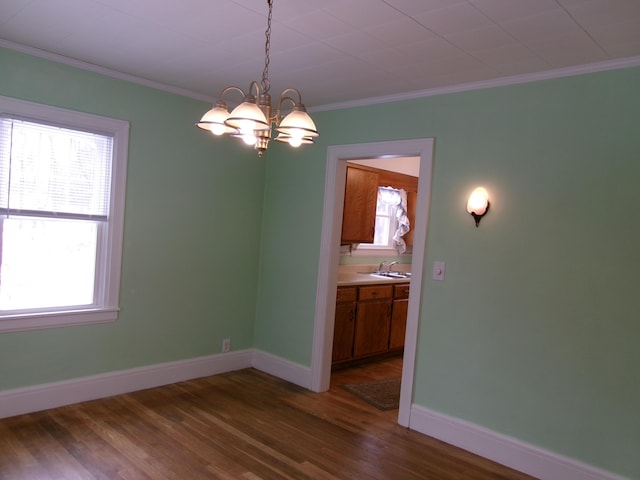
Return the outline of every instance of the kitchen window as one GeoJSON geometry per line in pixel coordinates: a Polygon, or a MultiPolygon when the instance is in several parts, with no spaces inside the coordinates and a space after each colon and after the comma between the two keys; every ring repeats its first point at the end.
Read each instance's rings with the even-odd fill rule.
{"type": "Polygon", "coordinates": [[[127,155],[128,127],[127,122],[0,97],[0,331],[13,331],[117,320],[118,310],[127,155]]]}
{"type": "Polygon", "coordinates": [[[366,251],[370,255],[374,250],[376,254],[393,255],[397,255],[405,252],[406,246],[402,236],[408,232],[410,227],[406,210],[407,200],[406,193],[404,190],[391,187],[379,187],[377,199],[374,239],[374,243],[359,243],[358,250],[366,251]]]}

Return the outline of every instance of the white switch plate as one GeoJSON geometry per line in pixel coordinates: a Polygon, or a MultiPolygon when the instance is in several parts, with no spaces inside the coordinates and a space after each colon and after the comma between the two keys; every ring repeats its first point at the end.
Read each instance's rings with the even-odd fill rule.
{"type": "Polygon", "coordinates": [[[445,275],[445,262],[440,261],[436,261],[433,265],[433,272],[432,276],[433,280],[440,281],[444,281],[445,275]]]}

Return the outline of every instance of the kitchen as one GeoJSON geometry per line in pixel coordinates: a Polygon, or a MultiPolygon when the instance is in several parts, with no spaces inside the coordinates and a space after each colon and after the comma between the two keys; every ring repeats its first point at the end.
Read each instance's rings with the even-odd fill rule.
{"type": "Polygon", "coordinates": [[[404,346],[411,277],[411,266],[420,164],[420,157],[399,157],[401,158],[353,160],[347,162],[342,227],[341,234],[331,363],[333,372],[356,366],[362,373],[364,365],[368,377],[400,376],[404,346]],[[390,363],[395,365],[395,370],[384,373],[390,363]]]}

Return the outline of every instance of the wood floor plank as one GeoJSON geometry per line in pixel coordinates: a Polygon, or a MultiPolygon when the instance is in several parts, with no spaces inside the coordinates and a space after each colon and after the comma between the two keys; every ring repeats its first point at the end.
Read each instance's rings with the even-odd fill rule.
{"type": "Polygon", "coordinates": [[[401,359],[387,359],[379,363],[342,369],[333,373],[331,390],[317,394],[253,369],[248,369],[31,414],[0,420],[0,480],[115,479],[138,480],[198,480],[202,479],[285,480],[336,480],[353,479],[388,480],[532,480],[528,476],[397,425],[397,411],[380,411],[340,388],[341,384],[401,376],[401,359]]]}

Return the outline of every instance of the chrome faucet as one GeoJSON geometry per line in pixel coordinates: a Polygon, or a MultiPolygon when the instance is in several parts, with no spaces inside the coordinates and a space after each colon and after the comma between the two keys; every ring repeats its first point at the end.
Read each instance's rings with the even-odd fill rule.
{"type": "Polygon", "coordinates": [[[379,265],[377,272],[391,272],[392,266],[398,263],[397,261],[393,261],[389,263],[386,261],[382,261],[379,265]]]}

